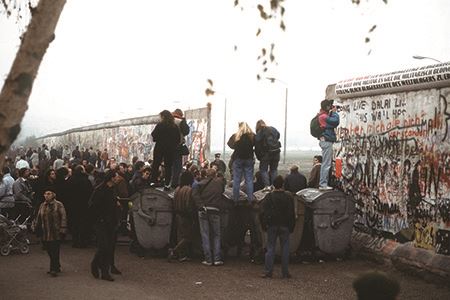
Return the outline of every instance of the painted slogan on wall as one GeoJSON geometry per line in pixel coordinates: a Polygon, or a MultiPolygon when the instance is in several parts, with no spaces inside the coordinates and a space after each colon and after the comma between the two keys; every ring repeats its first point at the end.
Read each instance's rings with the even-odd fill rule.
{"type": "Polygon", "coordinates": [[[401,91],[427,88],[427,86],[439,87],[450,86],[450,62],[408,69],[388,73],[364,76],[340,81],[335,85],[335,92],[338,97],[343,98],[359,96],[365,96],[370,94],[401,91]]]}
{"type": "MultiPolygon", "coordinates": [[[[68,145],[70,149],[74,149],[77,145],[81,148],[86,147],[93,147],[94,150],[100,150],[107,149],[111,157],[115,157],[118,162],[131,162],[133,156],[137,156],[141,160],[147,161],[152,158],[152,152],[154,147],[154,143],[151,134],[159,119],[158,115],[124,120],[73,129],[68,131],[47,136],[38,139],[40,143],[56,147],[68,145]]],[[[207,159],[209,152],[209,143],[210,106],[204,108],[189,110],[185,111],[186,120],[190,128],[190,132],[186,139],[186,144],[190,150],[189,159],[196,163],[200,163],[207,159]]]]}
{"type": "Polygon", "coordinates": [[[340,113],[341,123],[337,131],[339,140],[335,145],[335,154],[343,160],[341,185],[344,190],[352,194],[357,202],[357,211],[356,224],[374,231],[396,234],[405,229],[415,232],[413,237],[415,246],[434,250],[439,253],[450,254],[450,144],[449,131],[450,109],[450,88],[443,88],[381,95],[343,100],[343,106],[340,113]]]}

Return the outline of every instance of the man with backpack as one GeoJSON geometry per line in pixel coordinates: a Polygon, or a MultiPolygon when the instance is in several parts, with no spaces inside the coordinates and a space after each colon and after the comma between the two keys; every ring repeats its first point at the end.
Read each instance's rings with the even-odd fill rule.
{"type": "Polygon", "coordinates": [[[260,162],[259,169],[265,186],[264,191],[269,191],[277,174],[277,170],[280,158],[280,152],[281,144],[279,140],[280,134],[277,129],[271,126],[267,126],[263,120],[259,120],[256,124],[255,151],[257,157],[260,162]],[[268,171],[270,167],[270,177],[268,171]]]}
{"type": "Polygon", "coordinates": [[[322,150],[322,162],[320,171],[319,190],[329,190],[333,187],[328,186],[329,172],[331,166],[333,149],[332,148],[333,144],[336,140],[335,128],[339,125],[339,115],[336,111],[336,108],[333,104],[333,100],[323,100],[321,103],[321,109],[317,116],[311,122],[311,134],[319,139],[319,145],[322,150]],[[317,127],[321,127],[318,130],[317,127]]]}

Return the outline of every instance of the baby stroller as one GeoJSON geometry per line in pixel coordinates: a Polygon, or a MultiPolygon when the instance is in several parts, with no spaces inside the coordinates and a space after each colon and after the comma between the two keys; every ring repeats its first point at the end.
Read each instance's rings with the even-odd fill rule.
{"type": "Polygon", "coordinates": [[[27,229],[26,222],[29,220],[30,216],[26,218],[22,224],[17,224],[17,220],[18,220],[20,216],[15,220],[11,220],[4,216],[0,214],[0,254],[3,256],[8,256],[12,250],[19,250],[23,254],[29,253],[29,241],[27,237],[27,229]]]}

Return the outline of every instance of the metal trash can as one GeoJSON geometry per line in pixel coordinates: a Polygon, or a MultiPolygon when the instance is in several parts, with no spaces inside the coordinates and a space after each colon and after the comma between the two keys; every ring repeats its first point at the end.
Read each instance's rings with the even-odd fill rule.
{"type": "Polygon", "coordinates": [[[167,247],[170,243],[173,214],[173,202],[171,197],[166,193],[158,189],[148,188],[131,196],[130,199],[133,203],[132,210],[136,235],[138,241],[141,246],[146,249],[152,249],[161,250],[167,247]]]}
{"type": "MultiPolygon", "coordinates": [[[[294,230],[289,236],[289,254],[295,254],[299,247],[302,239],[303,231],[304,227],[305,211],[305,205],[303,201],[297,195],[293,195],[294,201],[295,216],[296,220],[294,230]]],[[[263,204],[266,200],[269,193],[267,192],[258,191],[253,194],[258,204],[259,209],[258,220],[259,233],[261,234],[261,238],[263,247],[266,248],[267,242],[267,236],[266,232],[262,228],[260,219],[259,221],[259,216],[262,211],[263,204]]],[[[281,255],[281,251],[280,244],[276,242],[276,249],[275,251],[276,255],[281,255]]]]}
{"type": "Polygon", "coordinates": [[[353,227],[355,210],[355,203],[351,197],[338,190],[328,190],[324,191],[312,188],[308,188],[298,192],[297,195],[304,203],[307,209],[312,211],[313,230],[315,246],[321,251],[326,254],[337,255],[345,254],[350,248],[351,235],[353,227]]]}

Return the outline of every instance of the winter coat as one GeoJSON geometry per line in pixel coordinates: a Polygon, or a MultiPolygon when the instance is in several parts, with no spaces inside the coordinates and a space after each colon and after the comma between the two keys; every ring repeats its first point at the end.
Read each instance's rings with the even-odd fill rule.
{"type": "Polygon", "coordinates": [[[155,151],[169,152],[173,152],[177,149],[180,142],[180,132],[179,128],[175,125],[170,125],[166,123],[160,122],[155,127],[151,134],[155,143],[155,151]]]}
{"type": "Polygon", "coordinates": [[[263,202],[263,211],[261,219],[263,227],[267,229],[272,226],[287,227],[292,234],[295,226],[295,213],[293,199],[292,195],[290,193],[283,191],[272,191],[263,202]]]}
{"type": "Polygon", "coordinates": [[[45,202],[41,204],[38,212],[37,217],[33,225],[36,232],[43,232],[41,237],[43,241],[55,241],[61,239],[60,235],[66,233],[67,221],[66,216],[66,212],[63,204],[54,199],[49,202],[45,202]]]}
{"type": "Polygon", "coordinates": [[[94,190],[90,200],[89,206],[89,213],[90,219],[94,224],[99,222],[104,223],[113,229],[117,224],[118,219],[117,212],[117,201],[115,192],[114,187],[110,187],[105,183],[103,183],[98,186],[94,190]]]}
{"type": "Polygon", "coordinates": [[[236,134],[233,134],[230,138],[227,144],[231,149],[234,149],[232,156],[233,159],[253,159],[254,157],[254,149],[253,151],[254,143],[254,135],[246,134],[242,135],[239,141],[236,141],[235,138],[236,134]]]}
{"type": "Polygon", "coordinates": [[[306,188],[307,186],[307,182],[306,177],[302,174],[298,172],[292,172],[286,176],[284,184],[284,189],[293,193],[296,193],[301,190],[306,188]]]}
{"type": "Polygon", "coordinates": [[[280,135],[279,131],[275,128],[271,126],[267,126],[260,129],[257,133],[255,137],[255,153],[258,160],[270,160],[274,156],[280,153],[281,144],[279,142],[280,135]],[[272,149],[268,149],[268,145],[266,145],[266,141],[269,136],[273,137],[274,142],[277,142],[277,146],[272,149]]]}
{"type": "Polygon", "coordinates": [[[319,121],[320,127],[325,130],[324,131],[321,136],[325,138],[325,141],[334,142],[336,142],[336,134],[334,129],[338,126],[340,121],[339,118],[339,114],[335,112],[331,112],[330,115],[327,111],[321,110],[319,114],[319,121]]]}
{"type": "Polygon", "coordinates": [[[13,186],[13,190],[14,198],[16,202],[25,203],[29,204],[27,205],[32,205],[33,195],[32,187],[28,181],[21,177],[20,177],[14,182],[13,186]]]}
{"type": "Polygon", "coordinates": [[[174,194],[174,210],[176,214],[186,217],[191,217],[193,216],[194,206],[194,201],[192,195],[192,188],[189,186],[184,186],[182,187],[177,187],[174,194]]]}
{"type": "Polygon", "coordinates": [[[225,187],[222,179],[218,178],[206,178],[201,180],[195,188],[193,188],[192,195],[194,199],[195,204],[197,208],[207,207],[211,207],[216,208],[220,210],[223,209],[224,205],[223,193],[225,189],[225,187]]]}
{"type": "Polygon", "coordinates": [[[88,202],[93,190],[92,185],[88,178],[86,174],[74,174],[68,179],[67,183],[67,187],[68,191],[67,192],[68,202],[73,212],[78,215],[82,215],[86,213],[88,208],[88,202]]]}

